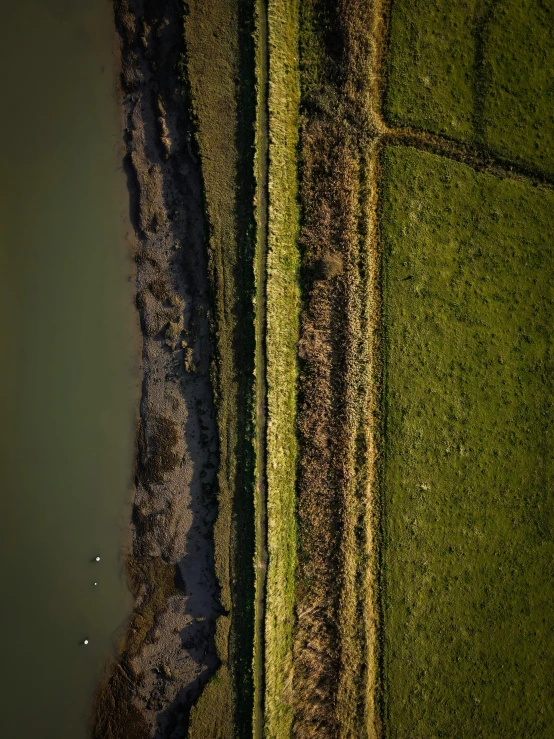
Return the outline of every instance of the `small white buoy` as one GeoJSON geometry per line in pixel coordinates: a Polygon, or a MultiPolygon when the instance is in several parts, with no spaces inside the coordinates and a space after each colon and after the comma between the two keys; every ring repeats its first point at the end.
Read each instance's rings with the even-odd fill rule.
{"type": "Polygon", "coordinates": [[[99,562],[100,560],[100,556],[96,556],[95,559],[96,562],[99,562]]]}
{"type": "Polygon", "coordinates": [[[89,642],[88,639],[85,639],[83,643],[84,645],[88,645],[89,642]]]}
{"type": "Polygon", "coordinates": [[[94,586],[97,586],[98,583],[96,582],[94,582],[94,586]]]}

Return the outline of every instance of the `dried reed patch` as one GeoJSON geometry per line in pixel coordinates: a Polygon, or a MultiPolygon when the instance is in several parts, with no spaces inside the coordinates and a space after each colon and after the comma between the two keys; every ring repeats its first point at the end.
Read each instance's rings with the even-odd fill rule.
{"type": "Polygon", "coordinates": [[[375,176],[371,148],[376,133],[372,81],[367,71],[374,50],[369,2],[310,2],[303,5],[301,30],[302,70],[301,190],[302,224],[300,239],[304,265],[300,351],[301,363],[298,429],[300,441],[298,497],[299,537],[298,621],[295,638],[295,735],[303,737],[359,737],[376,735],[375,689],[376,685],[376,555],[373,529],[376,516],[376,479],[379,369],[376,357],[379,304],[379,265],[375,239],[375,176]],[[327,264],[341,265],[329,270],[327,264]]]}

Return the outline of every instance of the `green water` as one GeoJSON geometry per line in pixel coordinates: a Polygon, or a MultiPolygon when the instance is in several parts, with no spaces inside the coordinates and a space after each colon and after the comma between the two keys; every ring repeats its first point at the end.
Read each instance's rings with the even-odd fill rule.
{"type": "Polygon", "coordinates": [[[0,179],[0,398],[2,413],[0,448],[1,495],[0,530],[0,560],[2,657],[0,679],[0,736],[4,739],[80,739],[86,736],[93,689],[130,609],[130,597],[123,580],[122,561],[127,539],[136,383],[136,348],[128,238],[129,231],[126,184],[123,172],[119,112],[115,93],[117,56],[110,0],[20,0],[2,5],[3,37],[0,49],[0,85],[2,92],[0,179]],[[90,646],[79,645],[88,636],[90,646]],[[102,562],[91,562],[96,553],[102,562]]]}

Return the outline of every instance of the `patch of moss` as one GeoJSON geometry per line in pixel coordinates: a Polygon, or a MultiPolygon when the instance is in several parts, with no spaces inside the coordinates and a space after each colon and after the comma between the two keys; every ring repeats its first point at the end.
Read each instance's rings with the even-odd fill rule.
{"type": "Polygon", "coordinates": [[[162,303],[169,300],[170,296],[169,290],[167,286],[166,282],[162,277],[158,277],[149,284],[149,289],[152,294],[156,299],[162,303]]]}

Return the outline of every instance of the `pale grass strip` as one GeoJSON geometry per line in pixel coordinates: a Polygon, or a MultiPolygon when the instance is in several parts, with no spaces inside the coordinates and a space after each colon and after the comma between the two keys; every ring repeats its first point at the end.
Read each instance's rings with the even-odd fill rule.
{"type": "Polygon", "coordinates": [[[296,553],[295,481],[297,448],[295,422],[297,369],[296,362],[296,348],[298,333],[299,298],[298,272],[299,268],[298,238],[297,174],[296,151],[298,139],[299,80],[297,47],[298,41],[298,0],[268,0],[269,39],[269,126],[270,134],[268,255],[267,260],[267,324],[266,345],[267,355],[268,421],[267,432],[268,540],[269,562],[267,573],[265,667],[265,736],[274,739],[285,739],[290,736],[293,716],[292,703],[293,647],[296,553]]]}

